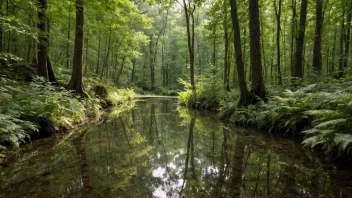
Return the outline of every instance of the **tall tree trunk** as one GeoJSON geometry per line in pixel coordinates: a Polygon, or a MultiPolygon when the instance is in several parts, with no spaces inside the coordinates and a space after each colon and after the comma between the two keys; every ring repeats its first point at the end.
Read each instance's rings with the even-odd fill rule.
{"type": "Polygon", "coordinates": [[[238,77],[240,92],[240,98],[238,104],[240,106],[245,106],[251,104],[252,97],[247,88],[246,79],[243,60],[241,41],[240,29],[237,10],[237,5],[236,0],[230,0],[231,12],[232,23],[234,30],[234,44],[236,61],[236,65],[238,77]]]}
{"type": "Polygon", "coordinates": [[[115,83],[118,84],[120,78],[123,72],[123,70],[125,62],[126,56],[124,56],[122,62],[120,69],[116,78],[115,83]]]}
{"type": "Polygon", "coordinates": [[[278,3],[279,4],[277,7],[276,2],[276,0],[274,0],[274,5],[276,18],[277,26],[276,42],[277,48],[277,66],[278,80],[278,84],[281,85],[282,85],[281,64],[281,59],[280,42],[281,24],[281,14],[282,0],[279,0],[278,3]]]}
{"type": "Polygon", "coordinates": [[[153,35],[150,36],[149,53],[149,59],[150,69],[151,85],[151,89],[152,91],[155,90],[155,70],[154,63],[152,46],[153,42],[153,35]]]}
{"type": "Polygon", "coordinates": [[[340,41],[339,45],[340,44],[339,62],[339,71],[337,77],[339,78],[343,77],[343,62],[344,58],[343,60],[344,50],[344,40],[345,24],[345,8],[343,7],[342,17],[341,28],[340,41]]]}
{"type": "Polygon", "coordinates": [[[224,17],[223,21],[224,37],[224,52],[225,50],[224,57],[224,88],[228,91],[230,91],[229,82],[229,74],[228,76],[229,70],[229,63],[228,59],[229,43],[228,26],[227,13],[227,8],[228,2],[226,1],[224,1],[223,6],[223,11],[224,17]]]}
{"type": "Polygon", "coordinates": [[[315,69],[318,74],[321,74],[322,70],[322,57],[321,48],[323,21],[323,0],[316,0],[316,20],[315,35],[314,42],[313,57],[313,61],[312,65],[313,69],[315,69]]]}
{"type": "Polygon", "coordinates": [[[335,70],[335,62],[336,50],[337,34],[337,29],[335,29],[334,38],[334,43],[332,51],[332,55],[331,66],[329,72],[333,73],[335,70]]]}
{"type": "Polygon", "coordinates": [[[260,47],[260,30],[259,13],[259,9],[258,0],[249,0],[249,8],[250,38],[250,60],[252,71],[252,88],[251,92],[256,95],[265,100],[266,100],[266,92],[264,84],[262,68],[261,52],[260,47]]]}
{"type": "MultiPolygon", "coordinates": [[[[106,47],[107,47],[104,63],[102,69],[102,71],[100,75],[100,78],[103,78],[104,72],[106,70],[108,70],[108,61],[110,54],[110,47],[111,41],[112,27],[110,27],[109,36],[107,39],[107,43],[106,47]]],[[[108,74],[108,71],[107,72],[108,74]]]]}
{"type": "Polygon", "coordinates": [[[66,89],[73,90],[84,97],[88,96],[87,95],[84,88],[83,81],[83,58],[84,36],[84,0],[76,0],[76,21],[75,40],[74,49],[73,66],[71,79],[66,89]]]}
{"type": "Polygon", "coordinates": [[[187,37],[188,50],[190,62],[190,71],[191,89],[194,90],[195,90],[194,70],[194,37],[195,25],[194,16],[195,6],[197,5],[189,5],[192,3],[190,2],[189,1],[187,6],[186,0],[183,0],[183,6],[185,14],[186,21],[187,37]]]}
{"type": "Polygon", "coordinates": [[[84,74],[86,75],[88,71],[88,55],[89,45],[88,47],[89,41],[89,37],[87,33],[86,44],[86,50],[85,65],[85,69],[84,74]]]}
{"type": "MultiPolygon", "coordinates": [[[[0,52],[3,52],[3,23],[5,22],[1,21],[0,28],[0,52]]],[[[3,12],[2,8],[3,0],[0,0],[0,17],[3,17],[3,12]]]]}
{"type": "Polygon", "coordinates": [[[134,57],[132,60],[132,65],[131,78],[131,82],[134,83],[135,78],[135,74],[136,60],[134,57]]]}
{"type": "Polygon", "coordinates": [[[296,0],[292,0],[292,5],[291,3],[292,9],[292,16],[291,33],[291,39],[290,52],[290,56],[291,76],[294,76],[294,67],[295,69],[294,62],[295,62],[294,59],[295,58],[294,55],[295,43],[294,43],[296,35],[296,4],[296,0]]]}
{"type": "Polygon", "coordinates": [[[38,51],[37,55],[38,61],[38,75],[43,77],[48,80],[47,60],[47,55],[48,49],[47,51],[48,41],[47,20],[47,14],[46,16],[47,8],[47,1],[45,0],[38,0],[38,22],[39,36],[38,51]]]}
{"type": "Polygon", "coordinates": [[[345,70],[347,68],[349,56],[351,36],[352,16],[352,1],[349,5],[349,11],[347,15],[347,31],[345,37],[345,49],[343,65],[343,69],[345,70]]]}
{"type": "Polygon", "coordinates": [[[164,88],[166,85],[166,69],[164,60],[165,54],[164,56],[165,52],[165,46],[163,43],[162,46],[161,53],[162,51],[161,57],[162,73],[163,84],[162,84],[164,88]]]}
{"type": "Polygon", "coordinates": [[[66,56],[66,67],[69,68],[70,64],[70,45],[71,33],[70,29],[71,31],[71,16],[72,6],[70,3],[69,10],[68,26],[67,35],[67,41],[66,56]]]}
{"type": "Polygon", "coordinates": [[[99,33],[98,42],[98,51],[97,62],[96,69],[95,73],[98,75],[99,75],[99,71],[100,61],[100,56],[101,42],[101,36],[99,33]]]}
{"type": "Polygon", "coordinates": [[[216,30],[214,27],[213,32],[213,39],[212,44],[213,48],[212,59],[212,75],[214,76],[216,72],[216,52],[217,54],[216,49],[216,30]]]}
{"type": "Polygon", "coordinates": [[[294,59],[295,65],[294,63],[295,67],[294,70],[293,77],[299,78],[303,78],[303,52],[305,33],[306,26],[307,6],[307,0],[303,0],[301,1],[300,16],[300,21],[298,35],[296,39],[296,44],[295,61],[294,59]]]}

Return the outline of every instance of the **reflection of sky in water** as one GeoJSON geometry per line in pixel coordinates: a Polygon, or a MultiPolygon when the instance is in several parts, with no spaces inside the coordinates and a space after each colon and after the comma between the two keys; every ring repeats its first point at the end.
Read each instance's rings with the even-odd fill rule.
{"type": "MultiPolygon", "coordinates": [[[[158,197],[156,198],[176,197],[178,197],[177,191],[182,185],[184,180],[182,179],[177,179],[176,181],[172,181],[166,170],[166,168],[160,167],[158,167],[158,168],[152,171],[152,176],[158,178],[160,178],[162,181],[164,183],[153,191],[153,196],[158,197]]],[[[173,163],[170,163],[166,166],[170,169],[175,169],[176,167],[177,166],[173,163]]],[[[181,174],[181,172],[178,173],[181,174]]]]}
{"type": "Polygon", "coordinates": [[[151,101],[144,103],[139,103],[133,114],[126,112],[108,122],[95,126],[90,127],[84,138],[78,141],[68,141],[52,149],[46,149],[55,144],[51,141],[43,145],[43,149],[37,148],[24,152],[18,162],[0,170],[0,197],[31,197],[35,194],[39,197],[107,197],[148,197],[153,196],[158,198],[175,197],[215,197],[232,197],[228,194],[232,189],[230,185],[234,178],[242,180],[241,197],[267,197],[269,186],[271,191],[271,197],[315,197],[315,191],[326,197],[333,197],[334,193],[338,193],[346,197],[352,197],[350,183],[350,171],[340,172],[338,176],[331,177],[332,173],[322,168],[320,164],[315,164],[316,159],[310,155],[314,161],[305,159],[306,153],[302,153],[301,145],[294,146],[293,141],[272,139],[261,137],[259,133],[254,136],[246,136],[241,129],[225,129],[219,121],[197,116],[191,137],[190,133],[190,118],[181,118],[177,111],[172,110],[170,114],[162,113],[167,109],[174,108],[171,104],[159,105],[160,101],[151,101]],[[239,137],[245,144],[237,154],[235,147],[239,137]],[[86,155],[86,164],[80,163],[78,157],[86,155]],[[239,160],[243,160],[243,165],[239,168],[234,167],[239,160]],[[238,178],[232,174],[233,170],[241,171],[238,178]],[[186,161],[188,161],[188,171],[185,177],[186,161]],[[313,161],[314,166],[305,166],[313,161]],[[241,158],[236,160],[235,155],[241,158]]]}

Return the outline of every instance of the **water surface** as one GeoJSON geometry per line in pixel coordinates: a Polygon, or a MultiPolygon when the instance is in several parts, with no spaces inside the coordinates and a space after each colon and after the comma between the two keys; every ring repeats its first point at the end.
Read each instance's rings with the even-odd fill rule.
{"type": "Polygon", "coordinates": [[[116,107],[108,118],[98,124],[87,126],[61,138],[53,137],[39,140],[24,146],[13,161],[5,167],[0,168],[0,197],[144,197],[282,197],[352,197],[351,170],[342,171],[324,163],[320,159],[291,140],[269,137],[259,132],[238,128],[234,128],[224,124],[212,116],[190,111],[184,108],[178,108],[175,99],[159,99],[149,99],[137,102],[134,108],[121,113],[121,107],[116,107]]]}

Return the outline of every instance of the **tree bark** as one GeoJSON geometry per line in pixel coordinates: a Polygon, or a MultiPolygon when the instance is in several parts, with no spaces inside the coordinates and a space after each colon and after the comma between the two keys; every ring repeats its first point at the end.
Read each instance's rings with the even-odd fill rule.
{"type": "Polygon", "coordinates": [[[98,44],[98,51],[97,62],[96,69],[95,73],[98,75],[99,75],[99,71],[100,61],[100,56],[101,42],[101,36],[99,33],[98,44]]]}
{"type": "Polygon", "coordinates": [[[68,26],[67,35],[67,41],[66,56],[66,65],[67,69],[69,68],[70,64],[70,45],[71,33],[70,29],[71,31],[71,14],[72,6],[70,3],[69,10],[68,26]]]}
{"type": "Polygon", "coordinates": [[[296,39],[296,47],[294,63],[295,67],[294,70],[293,77],[299,78],[303,78],[303,52],[305,33],[306,26],[307,8],[307,0],[303,0],[301,1],[300,16],[300,22],[299,27],[298,36],[296,39]]]}
{"type": "Polygon", "coordinates": [[[317,74],[321,74],[322,70],[322,61],[321,44],[322,40],[323,16],[323,0],[316,0],[316,19],[315,36],[314,40],[313,57],[313,61],[312,66],[315,71],[319,73],[317,74]]]}
{"type": "MultiPolygon", "coordinates": [[[[3,52],[3,22],[4,24],[3,18],[0,22],[1,23],[0,26],[0,52],[3,52]]],[[[0,17],[3,17],[3,12],[2,8],[3,0],[0,0],[0,17]]]]}
{"type": "Polygon", "coordinates": [[[249,0],[249,8],[250,38],[250,60],[252,71],[251,73],[252,77],[252,88],[251,92],[256,95],[265,100],[266,100],[266,92],[264,84],[263,74],[262,67],[260,39],[260,30],[259,13],[259,9],[258,0],[249,0]]]}
{"type": "Polygon", "coordinates": [[[244,67],[242,51],[241,40],[240,29],[237,10],[237,5],[236,0],[230,0],[231,12],[232,23],[234,30],[234,44],[236,61],[236,65],[239,84],[240,92],[240,98],[238,104],[240,106],[245,106],[251,104],[252,97],[247,88],[245,72],[244,71],[244,67]]]}
{"type": "Polygon", "coordinates": [[[149,58],[150,70],[151,84],[151,88],[150,88],[152,91],[155,90],[155,71],[154,62],[152,50],[153,36],[152,34],[150,37],[149,53],[149,58]]]}
{"type": "Polygon", "coordinates": [[[224,37],[224,75],[224,86],[225,90],[230,91],[229,82],[229,59],[228,61],[229,53],[229,42],[228,27],[227,12],[227,8],[228,2],[226,1],[224,1],[223,6],[223,11],[224,17],[223,21],[224,37]]]}
{"type": "Polygon", "coordinates": [[[72,90],[84,97],[88,96],[87,95],[84,88],[83,81],[83,58],[84,36],[84,0],[76,0],[76,21],[75,40],[74,49],[73,66],[71,79],[67,87],[67,89],[72,90]]]}
{"type": "Polygon", "coordinates": [[[53,83],[56,83],[57,81],[57,80],[54,73],[52,66],[51,61],[49,57],[49,55],[47,55],[47,60],[46,58],[47,63],[48,77],[49,81],[53,83]]]}
{"type": "Polygon", "coordinates": [[[38,39],[39,37],[38,50],[37,54],[38,62],[38,75],[45,78],[46,79],[48,79],[47,58],[48,35],[47,26],[47,14],[46,16],[47,8],[47,1],[45,0],[38,0],[38,26],[39,34],[38,39]]]}
{"type": "Polygon", "coordinates": [[[282,81],[281,66],[281,57],[280,42],[281,24],[281,14],[282,0],[279,0],[278,3],[279,4],[277,7],[276,2],[276,0],[274,0],[274,5],[276,18],[277,26],[276,42],[277,48],[277,66],[278,80],[278,84],[281,85],[282,85],[282,81]]]}
{"type": "Polygon", "coordinates": [[[345,49],[343,65],[343,69],[345,70],[347,68],[349,55],[350,44],[351,36],[351,30],[352,22],[351,24],[352,18],[352,3],[350,3],[349,6],[349,11],[347,15],[347,32],[345,38],[345,49]]]}
{"type": "Polygon", "coordinates": [[[291,76],[294,76],[294,67],[295,69],[294,62],[294,57],[295,59],[294,54],[295,45],[294,41],[296,36],[296,31],[295,33],[296,27],[296,0],[292,0],[292,5],[291,3],[292,9],[292,17],[291,34],[291,39],[290,52],[290,56],[291,76]]]}
{"type": "Polygon", "coordinates": [[[190,64],[190,71],[191,89],[194,90],[195,90],[194,71],[194,34],[195,29],[194,24],[195,26],[194,16],[195,6],[197,5],[192,5],[191,7],[191,3],[188,0],[188,5],[186,4],[186,0],[183,0],[183,6],[185,14],[186,21],[187,37],[188,50],[189,54],[190,64]]]}
{"type": "Polygon", "coordinates": [[[335,29],[334,38],[334,44],[332,50],[332,55],[331,66],[329,72],[332,73],[335,71],[335,62],[336,50],[337,34],[337,29],[335,29]]]}

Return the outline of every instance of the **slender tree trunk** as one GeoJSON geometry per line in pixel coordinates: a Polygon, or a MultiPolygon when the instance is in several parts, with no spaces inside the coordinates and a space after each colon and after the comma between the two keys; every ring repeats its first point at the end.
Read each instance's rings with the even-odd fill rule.
{"type": "Polygon", "coordinates": [[[281,66],[281,57],[280,42],[281,24],[281,14],[282,0],[279,0],[278,3],[279,4],[277,7],[276,2],[276,0],[274,0],[274,5],[276,18],[277,26],[276,42],[277,48],[277,66],[278,80],[278,84],[281,85],[282,85],[282,81],[281,66]]]}
{"type": "Polygon", "coordinates": [[[258,0],[249,0],[249,8],[250,38],[250,59],[252,71],[252,93],[256,95],[265,100],[266,100],[266,92],[264,84],[262,68],[262,63],[260,45],[260,32],[259,11],[258,0]]]}
{"type": "Polygon", "coordinates": [[[120,69],[116,78],[116,79],[115,83],[118,84],[120,78],[123,72],[123,70],[125,62],[126,56],[124,56],[122,62],[120,69]]]}
{"type": "Polygon", "coordinates": [[[295,65],[294,63],[295,67],[294,70],[293,77],[299,78],[303,78],[303,54],[304,42],[306,25],[307,9],[307,0],[302,0],[301,3],[300,16],[300,20],[298,36],[296,39],[296,44],[295,61],[294,59],[295,65]]]}
{"type": "Polygon", "coordinates": [[[330,70],[329,72],[333,73],[335,70],[335,61],[336,51],[337,35],[337,29],[335,29],[334,38],[334,43],[332,51],[332,57],[330,70]]]}
{"type": "Polygon", "coordinates": [[[150,69],[151,85],[151,89],[152,91],[155,90],[155,73],[154,62],[152,50],[153,39],[153,35],[151,35],[150,38],[149,53],[149,59],[150,69]]]}
{"type": "Polygon", "coordinates": [[[230,91],[228,74],[229,72],[229,63],[228,59],[229,43],[228,26],[227,13],[227,8],[228,2],[226,1],[224,1],[223,6],[223,11],[224,17],[223,21],[224,35],[224,52],[225,50],[224,57],[224,88],[228,91],[230,91]]]}
{"type": "Polygon", "coordinates": [[[296,4],[296,0],[292,0],[292,5],[291,3],[292,9],[292,17],[291,34],[291,39],[290,52],[290,56],[291,76],[294,76],[294,67],[295,69],[294,62],[294,57],[295,59],[294,54],[295,45],[294,41],[296,36],[296,4]]]}
{"type": "Polygon", "coordinates": [[[111,27],[109,32],[109,36],[107,40],[107,50],[104,62],[102,69],[102,71],[100,77],[101,78],[103,77],[105,69],[106,70],[108,70],[108,61],[110,54],[110,47],[111,41],[112,27],[111,27]]]}
{"type": "Polygon", "coordinates": [[[166,71],[164,59],[164,55],[165,49],[164,44],[162,45],[161,54],[162,52],[161,57],[162,73],[162,77],[163,81],[162,84],[164,88],[166,85],[166,71]]]}
{"type": "Polygon", "coordinates": [[[86,75],[88,71],[88,52],[89,48],[88,43],[89,45],[89,38],[87,33],[86,44],[86,51],[85,66],[85,70],[84,74],[86,75]]]}
{"type": "Polygon", "coordinates": [[[343,65],[343,69],[346,70],[348,63],[350,47],[351,37],[352,15],[352,1],[349,5],[349,11],[347,15],[347,30],[345,38],[345,49],[343,65]]]}
{"type": "Polygon", "coordinates": [[[47,14],[46,16],[47,8],[47,1],[45,0],[38,0],[38,17],[39,23],[38,21],[39,36],[38,51],[37,55],[38,59],[38,75],[43,77],[48,80],[47,58],[47,54],[48,50],[47,51],[48,41],[47,20],[47,14]]]}
{"type": "Polygon", "coordinates": [[[322,59],[321,46],[322,38],[323,18],[323,0],[316,0],[316,20],[315,35],[314,42],[313,57],[313,61],[312,65],[313,69],[315,69],[318,74],[321,74],[322,70],[322,59]]]}
{"type": "Polygon", "coordinates": [[[344,47],[343,43],[344,45],[344,38],[345,26],[344,22],[345,24],[345,10],[343,7],[342,17],[341,28],[340,41],[339,45],[340,44],[339,62],[339,69],[338,76],[336,77],[341,78],[343,75],[343,59],[344,47]]]}
{"type": "MultiPolygon", "coordinates": [[[[3,52],[3,23],[4,23],[1,19],[0,30],[0,52],[3,52]]],[[[4,18],[3,17],[3,12],[2,8],[3,0],[0,0],[0,17],[4,18]]]]}
{"type": "Polygon", "coordinates": [[[243,60],[241,41],[240,29],[237,10],[237,5],[236,0],[230,0],[231,12],[232,23],[234,30],[234,44],[236,61],[236,65],[239,83],[240,93],[240,97],[238,105],[241,106],[245,106],[250,104],[252,99],[250,94],[247,88],[246,79],[243,60]]]}
{"type": "Polygon", "coordinates": [[[132,67],[131,78],[131,82],[134,83],[135,78],[135,74],[136,60],[134,57],[132,60],[132,67]]]}
{"type": "Polygon", "coordinates": [[[98,44],[98,51],[97,62],[96,69],[95,73],[98,75],[99,75],[99,71],[100,61],[100,57],[101,43],[101,36],[99,33],[98,44]]]}
{"type": "MultiPolygon", "coordinates": [[[[265,50],[264,39],[265,38],[261,37],[261,45],[262,47],[261,46],[262,53],[263,61],[264,71],[263,69],[264,80],[267,79],[267,70],[266,57],[265,50]]],[[[263,22],[261,22],[260,27],[261,25],[261,29],[263,32],[263,22]]]]}
{"type": "Polygon", "coordinates": [[[212,44],[213,44],[213,48],[212,59],[213,66],[212,64],[212,73],[214,77],[216,70],[215,71],[216,66],[216,30],[214,27],[213,32],[213,36],[214,36],[212,44]]]}
{"type": "Polygon", "coordinates": [[[67,41],[66,56],[66,67],[69,68],[70,64],[70,45],[71,33],[70,29],[71,31],[71,16],[72,6],[70,3],[69,10],[68,26],[67,35],[67,41]]]}
{"type": "Polygon", "coordinates": [[[84,36],[84,0],[76,0],[76,21],[75,40],[74,49],[73,66],[71,79],[66,89],[73,90],[84,97],[88,96],[87,95],[84,88],[83,81],[83,58],[84,36]]]}
{"type": "Polygon", "coordinates": [[[194,17],[194,13],[195,5],[192,6],[192,8],[189,1],[187,6],[186,1],[187,0],[183,0],[183,6],[185,14],[186,21],[187,37],[188,50],[190,62],[190,71],[191,89],[194,90],[195,90],[194,70],[194,33],[195,29],[194,24],[195,26],[194,17]]]}

